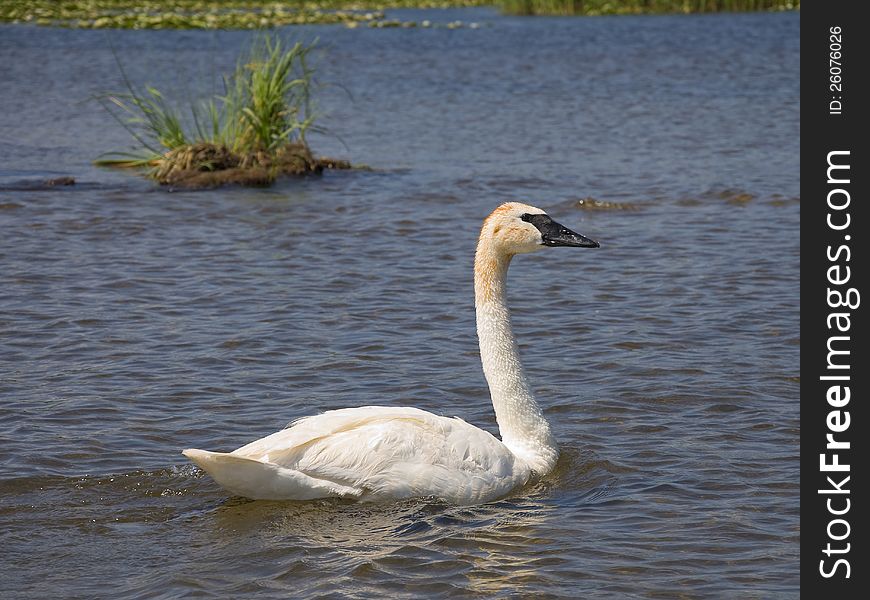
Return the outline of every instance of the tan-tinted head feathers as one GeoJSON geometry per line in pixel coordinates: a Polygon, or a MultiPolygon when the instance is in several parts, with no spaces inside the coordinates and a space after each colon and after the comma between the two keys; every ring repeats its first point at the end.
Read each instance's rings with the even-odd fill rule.
{"type": "Polygon", "coordinates": [[[499,206],[485,219],[481,232],[480,243],[487,241],[494,251],[510,255],[534,251],[542,247],[542,239],[540,231],[532,224],[521,219],[525,215],[545,214],[543,210],[533,206],[517,202],[508,202],[499,206]]]}
{"type": "Polygon", "coordinates": [[[495,209],[484,221],[478,242],[475,263],[475,287],[478,302],[488,301],[502,293],[504,277],[512,257],[517,254],[532,252],[545,247],[555,247],[559,246],[589,248],[599,248],[598,243],[554,221],[542,210],[536,207],[516,202],[508,202],[495,209]]]}

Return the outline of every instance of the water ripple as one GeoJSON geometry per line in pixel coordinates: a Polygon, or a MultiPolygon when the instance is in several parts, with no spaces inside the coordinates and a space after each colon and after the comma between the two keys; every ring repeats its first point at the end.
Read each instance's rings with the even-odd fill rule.
{"type": "MultiPolygon", "coordinates": [[[[323,110],[348,149],[334,138],[312,137],[316,149],[376,168],[280,182],[274,188],[171,191],[126,173],[93,168],[90,159],[130,142],[88,98],[123,85],[103,33],[3,25],[0,43],[3,65],[0,189],[0,516],[4,591],[14,597],[397,597],[614,597],[795,597],[798,583],[799,325],[799,14],[600,19],[515,19],[479,8],[455,17],[491,23],[480,30],[352,31],[339,28],[293,30],[319,36],[325,47],[324,78],[353,91],[354,103],[336,87],[323,90],[323,110]],[[179,454],[186,446],[230,450],[310,413],[360,404],[414,405],[498,432],[480,366],[474,324],[471,266],[479,222],[503,200],[528,200],[603,245],[593,252],[563,249],[515,259],[508,294],[524,364],[563,450],[554,473],[498,501],[478,507],[452,507],[428,498],[390,504],[255,502],[229,497],[179,454]],[[77,184],[49,189],[32,183],[73,175],[77,184]]],[[[198,93],[202,74],[231,69],[250,33],[145,31],[112,34],[131,80],[198,93]]]]}

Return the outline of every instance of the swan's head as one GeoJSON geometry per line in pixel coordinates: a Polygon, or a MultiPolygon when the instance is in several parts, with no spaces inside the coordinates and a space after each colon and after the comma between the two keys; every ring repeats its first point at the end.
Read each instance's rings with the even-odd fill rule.
{"type": "Polygon", "coordinates": [[[509,255],[532,252],[544,247],[565,246],[591,248],[599,247],[598,243],[557,223],[542,210],[529,205],[516,202],[508,202],[495,209],[484,222],[481,234],[481,241],[486,240],[497,250],[509,255]]]}

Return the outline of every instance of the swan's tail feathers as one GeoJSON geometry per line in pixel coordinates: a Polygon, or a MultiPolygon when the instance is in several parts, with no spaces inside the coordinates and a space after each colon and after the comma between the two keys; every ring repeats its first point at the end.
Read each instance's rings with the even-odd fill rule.
{"type": "Polygon", "coordinates": [[[209,475],[221,486],[232,493],[252,499],[281,500],[306,500],[330,497],[359,497],[363,490],[316,478],[299,471],[229,453],[213,452],[196,449],[183,450],[184,455],[209,475]]]}

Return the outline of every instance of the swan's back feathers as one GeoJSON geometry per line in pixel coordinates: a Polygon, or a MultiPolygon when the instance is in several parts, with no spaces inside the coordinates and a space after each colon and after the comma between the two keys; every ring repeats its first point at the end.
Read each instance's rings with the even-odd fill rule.
{"type": "Polygon", "coordinates": [[[405,418],[421,418],[432,414],[416,408],[404,407],[397,408],[373,406],[360,407],[332,410],[318,414],[304,417],[292,422],[284,429],[234,450],[234,454],[262,460],[273,460],[284,453],[302,450],[306,446],[320,440],[347,431],[351,431],[372,421],[405,418]]]}
{"type": "MultiPolygon", "coordinates": [[[[312,489],[306,491],[306,498],[330,495],[354,495],[367,499],[436,496],[458,504],[476,503],[500,496],[529,479],[529,469],[494,436],[459,419],[443,417],[414,408],[362,407],[330,411],[299,420],[286,429],[246,445],[225,456],[245,461],[270,465],[282,471],[268,471],[273,477],[293,473],[294,486],[309,479],[312,489]]],[[[245,492],[219,481],[225,487],[248,497],[262,498],[255,486],[245,492]]],[[[296,494],[284,497],[304,499],[296,494]]]]}

